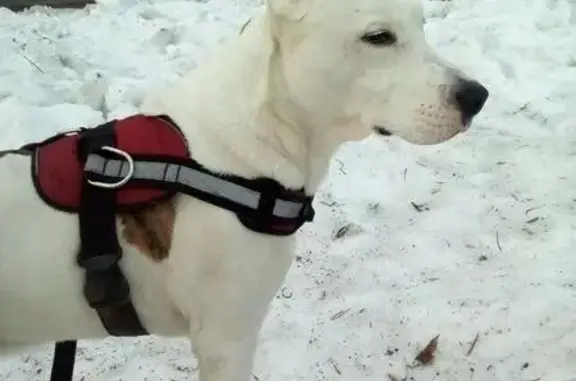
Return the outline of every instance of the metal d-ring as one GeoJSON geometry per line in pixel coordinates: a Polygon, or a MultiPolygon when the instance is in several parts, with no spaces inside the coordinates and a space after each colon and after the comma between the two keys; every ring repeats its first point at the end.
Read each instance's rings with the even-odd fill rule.
{"type": "Polygon", "coordinates": [[[128,172],[126,176],[119,181],[115,183],[110,183],[87,180],[88,184],[98,187],[111,189],[120,187],[127,183],[132,177],[134,173],[135,169],[134,161],[130,155],[124,151],[113,147],[107,146],[102,146],[100,149],[114,153],[125,158],[128,163],[128,172]]]}

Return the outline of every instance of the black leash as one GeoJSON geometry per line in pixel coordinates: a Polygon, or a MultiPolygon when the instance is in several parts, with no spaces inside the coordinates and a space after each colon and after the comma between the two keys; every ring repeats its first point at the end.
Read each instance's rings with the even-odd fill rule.
{"type": "Polygon", "coordinates": [[[73,340],[69,341],[57,342],[55,346],[50,381],[72,381],[75,362],[75,356],[77,344],[77,341],[73,340]]]}

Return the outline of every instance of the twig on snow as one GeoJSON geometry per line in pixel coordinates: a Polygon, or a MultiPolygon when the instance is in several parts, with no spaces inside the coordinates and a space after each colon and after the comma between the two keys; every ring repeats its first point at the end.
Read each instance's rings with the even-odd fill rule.
{"type": "Polygon", "coordinates": [[[18,54],[26,60],[35,68],[40,72],[43,74],[45,74],[44,70],[41,68],[34,62],[29,58],[18,48],[16,50],[18,54]]]}
{"type": "Polygon", "coordinates": [[[350,311],[350,308],[347,309],[343,310],[342,310],[334,314],[330,319],[332,321],[340,319],[342,317],[350,311]]]}
{"type": "Polygon", "coordinates": [[[338,375],[341,375],[342,373],[336,362],[333,358],[329,358],[328,361],[332,366],[335,371],[338,375]]]}
{"type": "Polygon", "coordinates": [[[477,333],[474,339],[471,344],[469,349],[466,354],[466,356],[470,356],[471,352],[472,353],[476,346],[479,339],[479,333],[477,333]]]}
{"type": "Polygon", "coordinates": [[[500,252],[503,252],[503,250],[500,242],[499,233],[497,230],[495,234],[496,236],[496,243],[498,248],[500,252]]]}
{"type": "Polygon", "coordinates": [[[342,226],[333,233],[333,238],[331,239],[335,240],[340,239],[346,236],[352,236],[360,234],[364,231],[362,227],[358,225],[352,223],[348,223],[348,224],[342,226]]]}
{"type": "Polygon", "coordinates": [[[537,207],[532,207],[525,210],[525,214],[526,216],[531,212],[535,210],[541,209],[543,207],[541,206],[535,206],[537,207]]]}
{"type": "Polygon", "coordinates": [[[239,35],[242,35],[247,26],[252,22],[251,18],[247,18],[249,19],[242,25],[241,24],[239,35]]]}
{"type": "Polygon", "coordinates": [[[344,164],[341,160],[337,159],[335,159],[336,162],[340,164],[340,165],[339,169],[342,174],[346,175],[347,173],[345,169],[344,168],[344,164]]]}
{"type": "Polygon", "coordinates": [[[425,204],[415,204],[417,203],[410,201],[412,202],[410,202],[414,209],[418,212],[428,211],[429,209],[429,207],[425,204]]]}
{"type": "Polygon", "coordinates": [[[349,231],[351,227],[351,224],[348,224],[341,227],[335,232],[333,240],[334,239],[336,239],[341,238],[346,235],[349,231]]]}

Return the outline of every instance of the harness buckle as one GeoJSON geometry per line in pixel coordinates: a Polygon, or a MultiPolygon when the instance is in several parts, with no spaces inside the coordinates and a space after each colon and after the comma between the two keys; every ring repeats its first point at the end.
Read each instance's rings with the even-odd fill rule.
{"type": "Polygon", "coordinates": [[[79,258],[77,262],[80,267],[84,268],[87,272],[103,271],[108,269],[117,263],[120,259],[121,255],[117,253],[110,253],[108,254],[103,254],[95,256],[84,258],[79,258]]]}
{"type": "Polygon", "coordinates": [[[123,157],[127,161],[128,165],[128,171],[126,175],[120,180],[116,182],[111,183],[96,181],[91,180],[87,179],[88,183],[93,186],[102,188],[113,189],[118,188],[124,185],[134,176],[135,166],[133,158],[126,152],[117,148],[109,146],[100,147],[101,150],[111,152],[123,157]]]}
{"type": "Polygon", "coordinates": [[[304,221],[309,222],[313,221],[313,220],[315,216],[315,211],[312,205],[313,199],[311,198],[307,198],[307,199],[303,204],[299,214],[299,219],[301,219],[304,221]]]}
{"type": "Polygon", "coordinates": [[[130,295],[129,286],[127,281],[120,271],[120,269],[116,264],[103,271],[87,271],[84,286],[84,295],[91,308],[98,309],[125,304],[130,301],[130,295]]]}

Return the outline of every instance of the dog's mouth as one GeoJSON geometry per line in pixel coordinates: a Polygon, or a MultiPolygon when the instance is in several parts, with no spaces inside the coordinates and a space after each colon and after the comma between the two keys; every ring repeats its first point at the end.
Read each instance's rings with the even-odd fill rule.
{"type": "Polygon", "coordinates": [[[474,118],[470,117],[463,116],[461,117],[462,127],[463,125],[462,130],[464,131],[468,129],[471,126],[472,120],[474,118]]]}
{"type": "Polygon", "coordinates": [[[374,126],[373,129],[378,135],[385,136],[391,136],[394,134],[387,129],[381,126],[374,126]]]}

